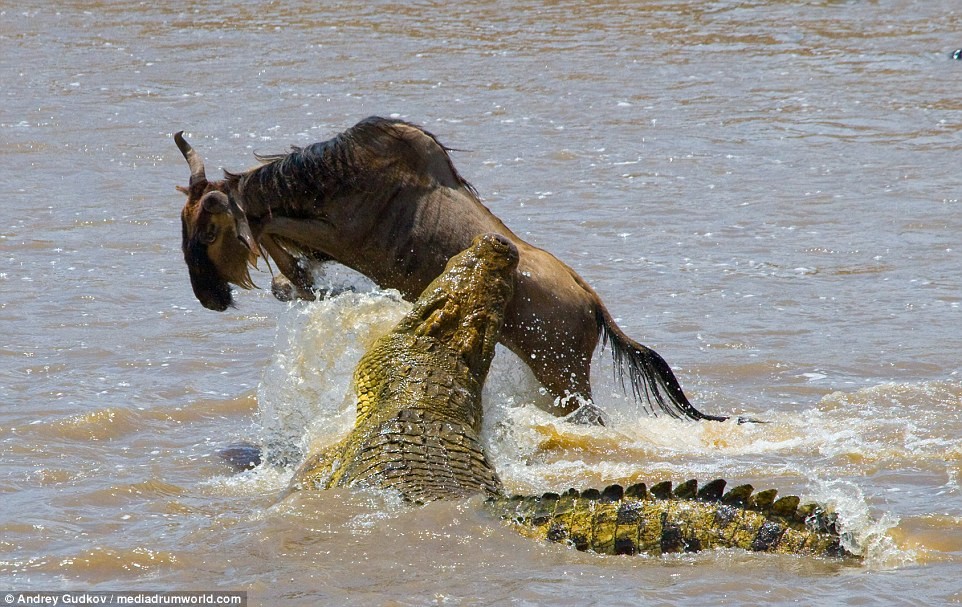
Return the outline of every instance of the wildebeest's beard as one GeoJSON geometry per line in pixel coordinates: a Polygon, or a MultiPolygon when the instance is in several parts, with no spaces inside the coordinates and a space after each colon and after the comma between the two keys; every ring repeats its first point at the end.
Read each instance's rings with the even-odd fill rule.
{"type": "Polygon", "coordinates": [[[206,246],[198,242],[188,243],[185,239],[184,248],[184,256],[188,269],[191,285],[195,295],[205,308],[217,311],[223,311],[234,305],[232,293],[228,282],[221,278],[216,268],[207,255],[206,246]]]}
{"type": "Polygon", "coordinates": [[[233,225],[233,219],[228,213],[212,216],[201,210],[193,221],[193,228],[188,218],[190,204],[182,217],[182,247],[194,294],[204,307],[216,311],[223,311],[234,305],[230,283],[246,289],[255,287],[249,273],[249,265],[256,255],[239,236],[233,225]]]}

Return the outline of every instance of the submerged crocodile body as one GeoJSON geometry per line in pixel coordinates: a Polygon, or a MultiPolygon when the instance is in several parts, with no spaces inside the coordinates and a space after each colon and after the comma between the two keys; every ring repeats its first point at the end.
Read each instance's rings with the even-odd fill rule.
{"type": "Polygon", "coordinates": [[[293,477],[290,490],[368,485],[398,491],[409,502],[421,504],[435,500],[486,495],[485,507],[526,535],[604,554],[688,552],[717,547],[796,554],[845,555],[833,516],[814,505],[800,506],[797,496],[775,499],[775,490],[755,492],[746,484],[724,493],[725,481],[715,480],[699,489],[694,479],[672,489],[672,484],[638,485],[533,496],[507,496],[479,438],[482,418],[481,389],[492,360],[507,303],[513,295],[517,250],[506,238],[491,234],[477,237],[470,247],[450,260],[443,274],[427,287],[412,309],[391,332],[377,340],[360,361],[353,377],[358,400],[356,425],[344,440],[309,458],[293,477]]]}
{"type": "Polygon", "coordinates": [[[369,484],[399,491],[407,500],[417,503],[478,494],[501,495],[501,482],[485,455],[479,439],[482,419],[481,390],[495,352],[506,304],[512,298],[518,254],[514,245],[502,236],[490,234],[477,237],[469,248],[450,260],[444,272],[425,289],[410,312],[388,333],[377,340],[362,357],[354,372],[354,388],[358,399],[356,425],[345,439],[307,461],[294,477],[295,484],[328,487],[369,484]]]}

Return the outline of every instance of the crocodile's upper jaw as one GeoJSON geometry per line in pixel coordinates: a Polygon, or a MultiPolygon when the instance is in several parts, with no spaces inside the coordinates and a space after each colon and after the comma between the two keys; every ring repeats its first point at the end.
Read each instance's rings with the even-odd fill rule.
{"type": "Polygon", "coordinates": [[[513,296],[515,284],[515,274],[519,258],[518,249],[506,238],[495,233],[477,236],[470,247],[450,259],[444,272],[425,289],[412,310],[393,331],[397,333],[406,333],[435,339],[459,354],[481,383],[491,363],[504,319],[506,306],[513,296]]]}

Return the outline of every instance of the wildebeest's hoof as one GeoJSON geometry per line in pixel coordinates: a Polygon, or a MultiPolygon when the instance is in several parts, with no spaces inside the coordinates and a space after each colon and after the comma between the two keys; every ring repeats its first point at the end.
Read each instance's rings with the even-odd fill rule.
{"type": "Polygon", "coordinates": [[[242,442],[237,442],[229,445],[217,451],[217,455],[221,458],[236,472],[252,469],[261,464],[261,447],[252,443],[242,442]]]}
{"type": "Polygon", "coordinates": [[[272,279],[271,290],[276,299],[282,301],[305,300],[312,301],[316,299],[315,295],[311,290],[300,287],[291,282],[286,276],[279,274],[272,279]]]}
{"type": "Polygon", "coordinates": [[[604,412],[594,405],[590,403],[586,403],[564,418],[566,422],[579,425],[596,426],[607,426],[608,422],[607,417],[604,412]]]}

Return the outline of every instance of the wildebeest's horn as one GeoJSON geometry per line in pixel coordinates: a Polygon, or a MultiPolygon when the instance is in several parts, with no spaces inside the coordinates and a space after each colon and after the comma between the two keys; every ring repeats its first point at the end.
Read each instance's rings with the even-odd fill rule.
{"type": "Polygon", "coordinates": [[[189,184],[191,187],[198,183],[206,182],[207,180],[203,161],[198,154],[183,137],[183,131],[178,131],[174,136],[175,142],[188,163],[191,173],[189,184]]]}

